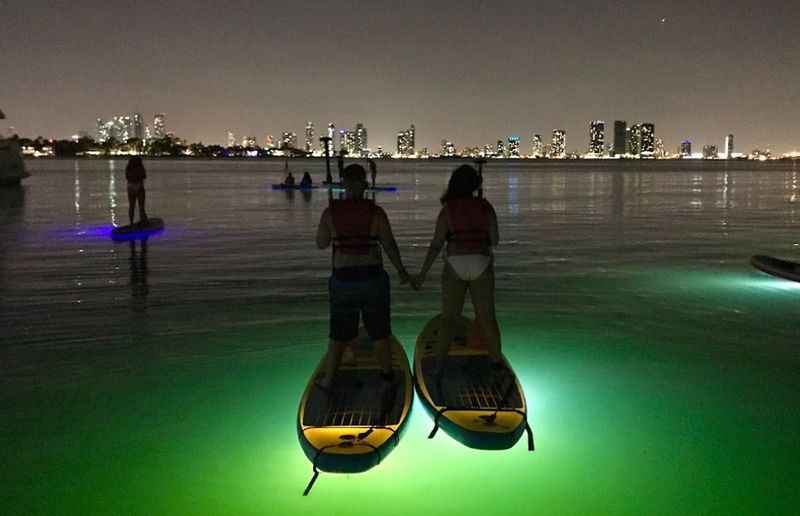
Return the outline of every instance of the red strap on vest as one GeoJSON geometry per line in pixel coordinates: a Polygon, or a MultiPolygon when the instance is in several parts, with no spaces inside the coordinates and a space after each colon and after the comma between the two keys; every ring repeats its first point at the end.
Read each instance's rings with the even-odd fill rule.
{"type": "Polygon", "coordinates": [[[371,200],[361,199],[332,200],[331,207],[332,222],[336,231],[336,235],[333,240],[334,247],[338,252],[348,255],[367,255],[372,247],[377,246],[377,237],[370,235],[370,227],[376,207],[371,200]]]}
{"type": "Polygon", "coordinates": [[[490,244],[489,227],[489,208],[487,202],[480,198],[467,198],[463,199],[455,199],[445,202],[449,221],[449,233],[448,240],[455,245],[457,251],[472,251],[479,250],[490,244]]]}

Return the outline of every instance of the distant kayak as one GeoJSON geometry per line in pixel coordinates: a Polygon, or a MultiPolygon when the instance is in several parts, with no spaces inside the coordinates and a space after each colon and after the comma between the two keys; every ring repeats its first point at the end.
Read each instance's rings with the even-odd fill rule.
{"type": "Polygon", "coordinates": [[[438,315],[428,322],[418,337],[414,354],[414,370],[417,392],[424,406],[434,419],[434,427],[428,438],[432,438],[440,427],[450,436],[469,447],[479,449],[508,449],[517,442],[524,431],[528,430],[528,448],[533,451],[533,436],[527,421],[527,406],[522,388],[508,361],[504,359],[505,370],[499,373],[491,369],[486,347],[482,340],[475,322],[461,317],[453,333],[454,340],[450,347],[441,380],[437,380],[434,373],[436,358],[436,352],[442,316],[438,315]]]}
{"type": "Polygon", "coordinates": [[[138,222],[134,224],[125,226],[115,227],[112,231],[111,235],[113,240],[117,241],[140,240],[148,238],[163,231],[165,226],[164,221],[160,218],[148,218],[146,222],[138,222]]]}
{"type": "Polygon", "coordinates": [[[763,255],[755,255],[750,260],[751,264],[758,269],[768,274],[792,281],[800,282],[800,263],[793,262],[763,255]]]}
{"type": "Polygon", "coordinates": [[[297,184],[293,185],[277,184],[271,184],[272,190],[288,191],[290,190],[309,191],[320,188],[315,185],[303,185],[297,184]]]}
{"type": "Polygon", "coordinates": [[[312,375],[303,394],[298,411],[297,427],[298,437],[303,450],[313,465],[314,475],[304,494],[308,493],[317,477],[318,471],[349,473],[363,472],[380,463],[397,444],[409,415],[413,398],[412,378],[407,356],[399,342],[393,338],[391,348],[393,367],[393,380],[387,381],[382,378],[373,343],[364,335],[353,343],[354,359],[340,365],[330,389],[324,390],[315,383],[324,375],[325,356],[312,375]]]}

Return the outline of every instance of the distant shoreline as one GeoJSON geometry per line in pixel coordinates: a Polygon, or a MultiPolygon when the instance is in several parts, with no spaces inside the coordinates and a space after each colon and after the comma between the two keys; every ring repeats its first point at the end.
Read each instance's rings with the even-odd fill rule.
{"type": "MultiPolygon", "coordinates": [[[[675,158],[653,159],[579,159],[491,158],[486,160],[486,165],[495,164],[585,164],[597,164],[620,163],[632,164],[653,163],[701,163],[705,164],[716,163],[738,164],[747,163],[798,162],[800,157],[781,157],[765,160],[759,160],[742,158],[724,159],[689,159],[675,158]]],[[[203,161],[226,162],[284,162],[286,157],[273,156],[267,157],[230,157],[216,158],[188,156],[172,157],[173,156],[153,157],[143,156],[144,161],[203,161]]],[[[347,162],[372,160],[377,162],[440,163],[453,163],[474,162],[476,158],[462,157],[432,158],[376,158],[344,157],[347,162]]],[[[24,156],[25,161],[72,161],[81,160],[92,161],[115,160],[128,160],[131,156],[126,155],[115,156],[45,157],[24,156]]],[[[325,162],[325,157],[289,157],[288,162],[325,162]]],[[[331,163],[335,165],[337,157],[330,157],[331,163]]]]}

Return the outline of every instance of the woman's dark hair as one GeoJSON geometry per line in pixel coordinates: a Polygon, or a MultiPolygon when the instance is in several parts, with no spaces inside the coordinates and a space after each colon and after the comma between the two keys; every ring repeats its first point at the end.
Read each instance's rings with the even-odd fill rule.
{"type": "Polygon", "coordinates": [[[142,158],[138,156],[135,156],[130,158],[126,166],[126,171],[134,169],[138,169],[143,168],[143,163],[142,158]]]}
{"type": "Polygon", "coordinates": [[[482,178],[474,167],[467,165],[462,165],[454,170],[449,180],[447,189],[440,199],[441,203],[444,204],[451,199],[471,198],[476,190],[481,186],[482,178]]]}

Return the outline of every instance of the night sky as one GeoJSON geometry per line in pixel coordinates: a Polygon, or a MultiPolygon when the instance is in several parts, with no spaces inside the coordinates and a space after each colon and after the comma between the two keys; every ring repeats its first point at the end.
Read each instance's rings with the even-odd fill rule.
{"type": "Polygon", "coordinates": [[[528,152],[531,132],[541,133],[548,141],[552,128],[566,128],[568,150],[587,151],[589,119],[605,119],[607,143],[612,139],[613,120],[652,121],[668,150],[674,151],[681,139],[721,146],[725,134],[734,133],[738,152],[767,147],[778,153],[800,148],[800,1],[707,0],[686,2],[650,1],[455,1],[283,2],[123,1],[27,2],[0,0],[0,107],[21,136],[67,137],[81,129],[94,133],[94,119],[137,110],[151,123],[153,112],[166,112],[167,129],[191,141],[222,143],[229,128],[238,136],[253,135],[263,144],[264,135],[292,129],[301,139],[305,120],[313,121],[319,131],[331,120],[341,129],[362,121],[369,130],[369,146],[394,150],[396,131],[415,123],[418,146],[438,150],[441,138],[451,138],[457,146],[482,145],[516,133],[523,138],[522,152],[528,152]]]}

